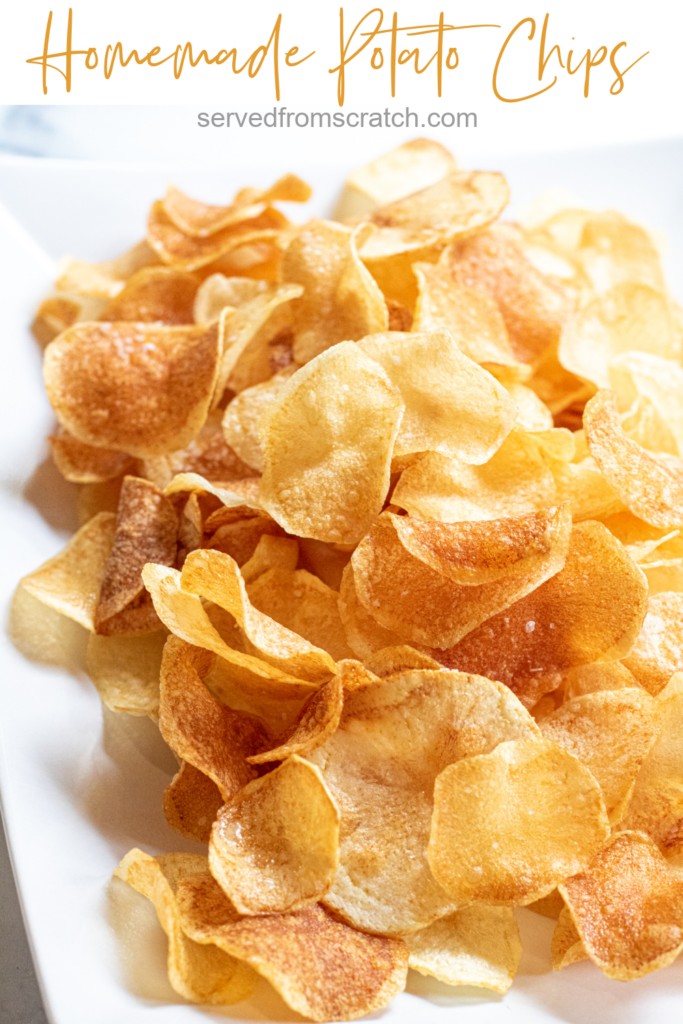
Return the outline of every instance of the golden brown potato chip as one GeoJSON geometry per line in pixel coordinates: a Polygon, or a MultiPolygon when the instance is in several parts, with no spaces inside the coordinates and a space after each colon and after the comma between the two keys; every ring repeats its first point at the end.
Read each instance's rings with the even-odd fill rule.
{"type": "Polygon", "coordinates": [[[44,300],[38,308],[31,326],[32,333],[40,345],[45,346],[66,329],[74,324],[78,319],[83,318],[83,303],[67,295],[54,295],[44,300]]]}
{"type": "Polygon", "coordinates": [[[354,171],[347,179],[335,210],[335,218],[339,220],[364,216],[383,204],[397,200],[427,188],[457,169],[457,162],[446,148],[434,140],[418,138],[400,145],[354,171]]]}
{"type": "Polygon", "coordinates": [[[683,669],[683,593],[663,592],[649,597],[647,612],[642,628],[624,664],[647,691],[654,695],[658,694],[666,685],[673,674],[683,669]]]}
{"type": "Polygon", "coordinates": [[[200,430],[207,416],[215,384],[220,354],[218,334],[214,329],[137,324],[76,324],[48,346],[45,355],[44,373],[48,396],[62,426],[80,441],[144,457],[162,454],[187,444],[200,430]]]}
{"type": "Polygon", "coordinates": [[[269,409],[274,406],[288,381],[291,373],[286,372],[275,375],[269,380],[245,389],[235,396],[226,407],[222,422],[222,430],[227,443],[245,463],[259,471],[263,470],[263,455],[262,448],[263,420],[269,409]]]}
{"type": "Polygon", "coordinates": [[[683,526],[683,460],[669,455],[659,455],[648,451],[626,435],[620,423],[614,394],[606,390],[599,392],[587,403],[584,414],[584,423],[589,450],[607,481],[634,515],[657,527],[668,528],[683,526]]]}
{"type": "Polygon", "coordinates": [[[642,626],[647,603],[647,586],[644,576],[622,546],[601,523],[587,522],[574,526],[564,567],[553,577],[508,609],[485,622],[449,651],[436,654],[446,664],[464,671],[478,672],[501,680],[531,706],[545,693],[555,689],[561,682],[563,672],[577,665],[616,660],[628,653],[642,626]]]}
{"type": "Polygon", "coordinates": [[[331,916],[319,905],[293,913],[240,918],[212,877],[207,875],[189,878],[180,884],[178,893],[182,927],[195,941],[213,945],[248,965],[269,981],[292,1010],[315,1021],[356,1019],[386,1006],[405,985],[409,952],[400,940],[366,934],[349,927],[331,916]]]}
{"type": "Polygon", "coordinates": [[[209,865],[212,874],[239,913],[249,915],[290,912],[318,902],[331,888],[338,861],[339,849],[339,813],[318,768],[293,755],[272,771],[251,782],[221,808],[212,830],[209,848],[209,865]]]}
{"type": "Polygon", "coordinates": [[[673,323],[667,297],[661,292],[645,285],[627,283],[616,286],[606,293],[594,298],[568,318],[561,335],[558,353],[560,361],[566,369],[601,388],[609,386],[608,363],[615,357],[634,350],[664,357],[676,356],[676,344],[673,323]]]}
{"type": "Polygon", "coordinates": [[[351,341],[388,329],[388,312],[380,289],[359,258],[357,247],[359,240],[358,232],[330,221],[312,221],[297,232],[283,256],[282,273],[284,280],[302,285],[302,295],[292,304],[295,336],[293,352],[296,362],[302,365],[340,341],[351,341]]]}
{"type": "Polygon", "coordinates": [[[269,415],[263,438],[264,470],[260,488],[263,507],[285,530],[296,535],[331,542],[355,543],[363,536],[382,507],[389,485],[391,456],[404,408],[400,394],[378,364],[363,354],[353,342],[337,344],[303,367],[287,382],[269,415]]]}
{"type": "Polygon", "coordinates": [[[596,692],[620,690],[624,688],[638,688],[638,683],[635,677],[621,662],[597,662],[592,664],[577,666],[567,671],[563,678],[563,686],[566,700],[596,692]]]}
{"type": "Polygon", "coordinates": [[[655,703],[642,689],[622,688],[617,690],[589,693],[571,700],[542,719],[540,726],[542,735],[570,752],[588,767],[600,785],[610,821],[613,826],[622,819],[639,770],[655,738],[655,703]]]}
{"type": "Polygon", "coordinates": [[[343,571],[338,599],[339,613],[343,624],[348,645],[357,657],[364,659],[368,658],[374,653],[388,647],[402,646],[402,640],[398,635],[382,627],[366,609],[358,597],[352,563],[349,563],[343,571]]]}
{"type": "Polygon", "coordinates": [[[194,299],[193,318],[197,324],[208,323],[218,318],[225,307],[229,306],[235,308],[270,290],[271,286],[266,281],[256,280],[240,277],[229,277],[220,273],[210,274],[199,286],[194,299]]]}
{"type": "Polygon", "coordinates": [[[513,431],[485,464],[473,466],[456,459],[430,451],[418,461],[404,470],[392,494],[392,503],[403,508],[413,516],[448,523],[478,520],[494,520],[522,515],[557,503],[557,489],[553,475],[533,439],[520,431],[513,431]]]}
{"type": "Polygon", "coordinates": [[[288,224],[287,219],[272,207],[268,207],[257,215],[225,227],[206,237],[198,237],[187,234],[177,227],[168,215],[163,200],[153,204],[150,210],[147,225],[147,242],[163,263],[182,270],[194,271],[217,261],[243,246],[264,241],[273,242],[288,224]]]}
{"type": "Polygon", "coordinates": [[[60,266],[56,286],[59,292],[72,292],[80,296],[102,299],[109,299],[115,296],[133,274],[144,268],[158,263],[156,255],[146,242],[142,241],[114,259],[98,263],[90,263],[80,260],[66,259],[60,266]]]}
{"type": "Polygon", "coordinates": [[[491,522],[446,524],[383,513],[353,553],[352,560],[356,593],[365,610],[385,629],[408,641],[436,648],[448,648],[499,611],[505,610],[563,567],[571,526],[566,510],[552,508],[524,516],[491,522]]]}
{"type": "Polygon", "coordinates": [[[49,439],[53,459],[58,470],[68,481],[76,483],[99,483],[114,479],[134,471],[135,461],[125,453],[104,448],[99,448],[86,444],[60,429],[57,435],[49,439]]]}
{"type": "Polygon", "coordinates": [[[349,561],[350,551],[342,545],[327,544],[323,542],[308,538],[299,540],[301,567],[309,570],[333,590],[339,590],[343,572],[349,561]]]}
{"type": "Polygon", "coordinates": [[[182,762],[180,768],[164,792],[163,801],[164,814],[167,822],[173,829],[186,837],[208,845],[212,826],[224,801],[220,791],[213,780],[187,762],[182,762]]]}
{"type": "MultiPolygon", "coordinates": [[[[262,574],[272,571],[285,574],[285,578],[291,583],[290,576],[294,571],[298,561],[299,547],[296,539],[269,534],[263,534],[259,539],[252,555],[241,567],[242,576],[246,584],[253,584],[262,574]]],[[[255,603],[257,607],[279,621],[279,617],[255,603]]],[[[289,628],[293,628],[289,623],[281,622],[289,628]]],[[[253,596],[250,591],[250,597],[253,603],[253,596]]]]}
{"type": "Polygon", "coordinates": [[[126,283],[122,290],[107,302],[98,319],[103,321],[118,322],[127,321],[184,325],[193,323],[194,298],[199,284],[199,277],[190,273],[166,267],[147,267],[136,272],[126,283]]]}
{"type": "Polygon", "coordinates": [[[342,711],[344,687],[342,680],[344,667],[340,667],[340,672],[311,695],[303,706],[295,724],[283,734],[272,749],[252,755],[246,759],[251,764],[261,764],[284,759],[293,755],[307,755],[320,746],[333,734],[339,723],[342,711]]]}
{"type": "Polygon", "coordinates": [[[651,839],[640,832],[621,832],[611,837],[589,866],[559,887],[588,957],[609,977],[621,980],[631,980],[670,964],[683,949],[683,879],[667,863],[651,839]]]}
{"type": "Polygon", "coordinates": [[[186,592],[208,599],[233,616],[252,645],[265,660],[284,671],[310,681],[323,681],[334,672],[334,660],[329,654],[258,610],[251,602],[237,563],[223,552],[202,550],[190,553],[184,564],[181,576],[181,585],[186,592]]]}
{"type": "Polygon", "coordinates": [[[395,456],[425,451],[431,451],[477,464],[486,462],[502,444],[514,422],[514,405],[505,389],[488,373],[463,354],[449,334],[380,334],[363,338],[358,347],[381,367],[401,394],[406,406],[394,448],[395,456]]]}
{"type": "Polygon", "coordinates": [[[155,469],[161,463],[160,471],[162,475],[159,481],[151,470],[151,460],[145,460],[143,468],[147,476],[159,485],[167,488],[174,476],[184,474],[193,474],[201,476],[214,483],[233,484],[245,487],[245,481],[258,475],[256,471],[246,464],[226,442],[221,425],[221,410],[213,410],[199,433],[186,447],[154,461],[155,469]]]}
{"type": "Polygon", "coordinates": [[[258,498],[258,479],[229,480],[226,487],[211,482],[196,472],[183,472],[174,477],[164,490],[167,496],[185,493],[198,493],[211,496],[227,509],[240,509],[243,513],[248,511],[259,510],[260,506],[258,498]]]}
{"type": "Polygon", "coordinates": [[[683,694],[674,692],[660,702],[657,717],[657,737],[648,754],[638,775],[623,825],[624,828],[639,830],[648,833],[666,854],[668,841],[678,831],[683,820],[683,793],[681,782],[683,775],[683,746],[681,742],[681,730],[683,726],[683,694]]]}
{"type": "Polygon", "coordinates": [[[140,636],[121,636],[105,637],[92,634],[89,638],[86,659],[87,670],[99,693],[103,703],[113,711],[157,717],[159,704],[159,683],[162,653],[167,634],[161,631],[140,636]]]}
{"type": "Polygon", "coordinates": [[[195,1002],[219,1005],[236,1003],[248,997],[254,988],[255,976],[246,965],[213,945],[194,942],[183,930],[179,914],[176,893],[183,880],[206,871],[206,858],[190,854],[167,854],[155,859],[139,849],[132,849],[114,871],[114,876],[124,881],[152,902],[156,910],[159,921],[168,939],[168,972],[171,985],[180,996],[195,1002]]]}
{"type": "Polygon", "coordinates": [[[582,961],[588,958],[578,932],[568,909],[561,900],[562,906],[552,938],[551,951],[553,970],[560,970],[574,963],[582,961]]]}
{"type": "Polygon", "coordinates": [[[168,188],[163,203],[166,214],[183,233],[197,237],[208,237],[227,227],[259,215],[272,203],[278,201],[305,202],[311,197],[311,189],[303,180],[292,174],[286,174],[267,189],[246,188],[237,193],[232,203],[226,206],[213,206],[194,199],[173,186],[168,188]]]}
{"type": "Polygon", "coordinates": [[[268,731],[260,720],[223,706],[212,695],[201,680],[212,660],[207,652],[193,648],[175,637],[170,637],[165,647],[161,669],[159,724],[161,734],[177,756],[210,778],[218,787],[224,800],[229,800],[256,775],[245,759],[269,744],[268,731]]]}
{"type": "Polygon", "coordinates": [[[381,678],[383,678],[414,669],[437,669],[441,667],[437,661],[424,653],[406,645],[399,645],[384,648],[369,656],[365,666],[367,670],[381,678]]]}
{"type": "Polygon", "coordinates": [[[555,345],[570,307],[570,301],[564,288],[537,269],[526,257],[518,235],[509,225],[501,225],[460,242],[456,242],[443,257],[443,263],[450,264],[452,276],[462,284],[489,295],[495,300],[503,317],[514,356],[519,362],[536,363],[555,345]]]}
{"type": "Polygon", "coordinates": [[[248,595],[254,607],[285,627],[329,653],[335,661],[353,656],[347,643],[338,606],[338,594],[315,576],[303,569],[295,570],[283,567],[270,569],[248,585],[248,595]]]}
{"type": "Polygon", "coordinates": [[[341,813],[340,862],[332,889],[324,902],[354,926],[381,933],[398,934],[421,929],[458,906],[435,881],[425,860],[432,812],[432,792],[435,778],[449,763],[488,751],[505,739],[538,735],[535,723],[508,689],[487,679],[445,671],[411,670],[347,692],[340,726],[327,742],[307,757],[320,768],[341,813]]]}
{"type": "Polygon", "coordinates": [[[561,882],[586,867],[609,834],[609,826],[599,786],[587,768],[557,744],[531,737],[502,742],[491,752],[465,758],[446,767],[435,781],[434,808],[427,857],[435,878],[456,903],[525,904],[548,894],[561,882]]]}
{"type": "Polygon", "coordinates": [[[431,976],[448,985],[481,987],[503,994],[509,989],[517,972],[522,954],[522,946],[513,910],[505,907],[472,906],[464,908],[433,923],[426,928],[405,937],[409,952],[409,967],[421,974],[431,976]]]}
{"type": "Polygon", "coordinates": [[[95,630],[99,633],[108,634],[108,620],[113,619],[145,592],[141,574],[146,562],[155,562],[168,566],[173,565],[176,559],[178,520],[173,506],[153,484],[137,477],[127,476],[123,482],[118,503],[115,538],[106,565],[94,616],[95,630]]]}
{"type": "Polygon", "coordinates": [[[101,512],[88,521],[59,553],[21,581],[21,586],[42,603],[80,624],[90,631],[94,631],[94,617],[105,569],[114,540],[116,527],[116,517],[113,513],[101,512]]]}
{"type": "Polygon", "coordinates": [[[493,222],[506,206],[509,198],[509,190],[504,175],[494,172],[476,171],[470,172],[454,171],[433,184],[409,195],[381,206],[372,213],[368,220],[378,229],[367,238],[361,250],[362,259],[372,267],[372,263],[408,252],[419,255],[431,249],[440,248],[455,238],[471,234],[493,222]]]}
{"type": "Polygon", "coordinates": [[[549,460],[549,465],[554,476],[559,500],[570,503],[574,521],[579,522],[590,519],[605,518],[621,512],[624,506],[620,496],[605,478],[592,457],[588,456],[576,462],[567,462],[563,460],[549,460]]]}
{"type": "Polygon", "coordinates": [[[291,344],[294,301],[302,292],[301,285],[288,283],[256,296],[233,311],[226,310],[220,315],[219,326],[223,347],[223,354],[219,379],[216,390],[216,400],[220,399],[227,385],[231,391],[238,392],[269,380],[274,370],[273,359],[278,346],[285,340],[291,344]]]}

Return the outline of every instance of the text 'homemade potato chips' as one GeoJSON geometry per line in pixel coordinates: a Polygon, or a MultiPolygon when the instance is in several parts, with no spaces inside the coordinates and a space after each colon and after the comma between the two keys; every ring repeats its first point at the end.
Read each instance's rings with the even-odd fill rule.
{"type": "MultiPolygon", "coordinates": [[[[577,964],[623,981],[669,965],[683,949],[683,317],[667,290],[657,246],[646,230],[617,212],[562,208],[553,200],[504,220],[509,185],[497,171],[463,169],[440,143],[417,138],[351,172],[333,217],[290,211],[310,198],[310,187],[293,173],[204,202],[171,185],[151,206],[142,242],[104,263],[67,260],[33,321],[56,423],[49,444],[55,466],[75,495],[80,529],[65,546],[22,580],[10,612],[13,640],[27,656],[85,668],[110,712],[145,717],[168,751],[157,814],[193,853],[129,851],[114,874],[151,902],[167,939],[169,983],[183,1000],[220,1007],[240,1002],[262,978],[294,1013],[315,1021],[351,1020],[381,1011],[405,988],[410,970],[423,976],[409,998],[437,983],[506,993],[523,956],[516,906],[556,919],[555,936],[546,938],[548,970],[577,964]]],[[[134,787],[122,803],[137,807],[134,787]]]]}

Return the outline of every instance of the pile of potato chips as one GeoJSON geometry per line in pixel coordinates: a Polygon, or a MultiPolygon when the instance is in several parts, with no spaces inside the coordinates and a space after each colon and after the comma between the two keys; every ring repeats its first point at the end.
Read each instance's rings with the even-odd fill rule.
{"type": "Polygon", "coordinates": [[[174,189],[150,208],[146,240],[108,264],[67,263],[34,326],[45,348],[45,384],[60,427],[51,441],[55,465],[80,488],[81,529],[63,551],[23,581],[24,604],[38,600],[89,629],[88,671],[109,709],[153,718],[179,763],[162,808],[171,827],[209,847],[205,855],[128,853],[115,873],[153,902],[168,939],[169,980],[180,995],[202,1003],[232,1003],[247,997],[258,974],[270,981],[292,1009],[313,1020],[354,1019],[384,1006],[404,987],[409,968],[451,984],[507,990],[522,955],[513,907],[529,906],[557,919],[551,958],[556,969],[588,957],[610,978],[633,979],[670,963],[683,947],[683,428],[683,317],[666,290],[657,249],[647,233],[618,213],[539,207],[519,223],[501,221],[509,189],[499,173],[462,171],[441,145],[418,139],[358,170],[345,185],[336,219],[291,224],[278,204],[306,201],[310,189],[293,175],[264,190],[242,189],[226,207],[207,206],[174,189]]]}

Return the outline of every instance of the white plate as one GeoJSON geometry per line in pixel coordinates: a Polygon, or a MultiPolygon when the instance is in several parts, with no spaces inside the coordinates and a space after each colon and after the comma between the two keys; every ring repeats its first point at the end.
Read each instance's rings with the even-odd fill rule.
{"type": "MultiPolygon", "coordinates": [[[[174,765],[151,723],[103,713],[96,692],[82,675],[27,661],[3,636],[0,657],[0,787],[16,878],[47,1012],[56,1024],[189,1024],[193,1021],[295,1019],[264,983],[250,1003],[215,1012],[179,1003],[164,978],[165,943],[149,905],[121,885],[109,886],[111,870],[133,844],[154,852],[184,847],[163,821],[160,798],[174,765]],[[131,922],[118,939],[113,928],[129,915],[131,922]]],[[[2,429],[0,506],[3,571],[0,584],[7,615],[16,580],[59,549],[73,526],[71,492],[45,460],[52,417],[41,386],[40,353],[27,328],[38,301],[50,285],[53,258],[65,252],[92,259],[114,254],[142,233],[145,209],[171,176],[167,169],[7,159],[0,167],[0,279],[3,295],[0,311],[3,363],[0,369],[2,429]]],[[[520,975],[504,1001],[473,990],[453,990],[417,977],[381,1018],[393,1022],[445,1022],[456,1008],[462,1024],[567,1022],[627,1023],[677,1019],[683,963],[626,986],[607,981],[596,968],[582,963],[560,974],[549,973],[550,922],[528,912],[520,913],[526,951],[520,975]]],[[[576,192],[593,205],[618,207],[670,236],[668,268],[673,281],[683,266],[683,141],[632,148],[499,163],[511,178],[515,200],[525,202],[544,187],[559,186],[576,192]]],[[[178,173],[178,183],[217,200],[232,187],[267,179],[289,167],[240,167],[178,173]]],[[[341,177],[338,170],[318,168],[313,176],[325,207],[341,177]]]]}

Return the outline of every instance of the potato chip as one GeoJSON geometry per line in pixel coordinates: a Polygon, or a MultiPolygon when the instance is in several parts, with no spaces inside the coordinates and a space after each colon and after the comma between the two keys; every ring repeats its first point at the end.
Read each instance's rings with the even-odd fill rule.
{"type": "Polygon", "coordinates": [[[578,309],[568,319],[563,329],[558,352],[560,361],[566,369],[601,388],[609,387],[608,366],[611,360],[622,353],[634,350],[668,358],[677,354],[672,320],[667,298],[663,293],[645,285],[626,283],[617,286],[578,309]]]}
{"type": "Polygon", "coordinates": [[[585,522],[574,526],[564,567],[553,577],[508,609],[485,622],[449,651],[438,654],[439,660],[452,667],[495,677],[513,689],[530,707],[545,693],[555,689],[561,681],[563,672],[577,665],[616,660],[628,653],[641,628],[646,609],[647,587],[644,576],[621,545],[601,523],[585,522]]]}
{"type": "Polygon", "coordinates": [[[171,985],[180,996],[195,1002],[223,1005],[239,1002],[250,995],[254,987],[255,975],[246,965],[213,945],[194,942],[184,931],[179,916],[176,893],[184,878],[190,878],[206,869],[206,858],[190,854],[167,854],[155,859],[139,849],[132,849],[114,871],[114,876],[126,882],[153,903],[160,923],[168,939],[168,972],[171,985]]]}
{"type": "Polygon", "coordinates": [[[493,615],[508,608],[563,567],[571,525],[566,510],[553,508],[516,518],[483,523],[444,524],[383,513],[352,555],[356,593],[365,610],[385,629],[408,641],[436,648],[448,648],[493,615]]]}
{"type": "Polygon", "coordinates": [[[262,434],[264,417],[277,402],[290,376],[286,371],[275,375],[269,380],[245,389],[228,403],[223,416],[222,427],[224,438],[227,443],[247,465],[258,471],[263,470],[262,434]]]}
{"type": "Polygon", "coordinates": [[[236,393],[269,380],[273,372],[272,360],[273,350],[284,338],[291,341],[294,302],[302,292],[301,285],[288,283],[256,296],[233,311],[227,309],[220,315],[219,328],[222,337],[223,355],[215,397],[219,400],[227,386],[236,393]]]}
{"type": "Polygon", "coordinates": [[[619,494],[605,478],[592,457],[588,456],[576,462],[567,462],[563,460],[550,460],[549,465],[554,477],[559,501],[570,502],[572,517],[575,522],[608,517],[623,511],[624,505],[619,494]]]}
{"type": "Polygon", "coordinates": [[[634,514],[652,525],[663,529],[683,526],[683,460],[669,455],[659,455],[646,450],[633,440],[627,437],[619,421],[614,394],[608,391],[599,391],[586,405],[584,423],[589,450],[607,481],[625,504],[634,514]]]}
{"type": "Polygon", "coordinates": [[[651,238],[645,230],[614,211],[607,211],[599,213],[591,212],[586,217],[579,241],[577,256],[583,269],[597,292],[604,292],[616,285],[624,283],[636,283],[663,290],[664,280],[659,253],[651,238]]]}
{"type": "Polygon", "coordinates": [[[382,204],[397,200],[429,187],[457,169],[457,162],[446,148],[434,140],[418,138],[401,144],[367,164],[355,170],[347,179],[335,210],[335,219],[340,220],[365,216],[382,204]]]}
{"type": "Polygon", "coordinates": [[[288,174],[278,179],[269,189],[244,189],[237,193],[232,203],[227,206],[213,206],[194,199],[173,186],[168,188],[163,203],[166,214],[184,234],[201,238],[211,236],[222,229],[248,219],[252,219],[265,211],[269,205],[276,201],[305,202],[311,197],[311,189],[303,180],[292,174],[288,174]]]}
{"type": "Polygon", "coordinates": [[[487,679],[445,671],[408,671],[346,693],[341,725],[325,744],[307,757],[320,768],[341,813],[340,861],[333,887],[324,902],[351,924],[374,932],[394,934],[416,931],[458,907],[434,880],[425,857],[429,837],[434,779],[446,766],[460,759],[494,749],[499,742],[515,737],[537,736],[537,726],[508,689],[487,679]]]}
{"type": "Polygon", "coordinates": [[[497,304],[506,326],[509,340],[515,358],[522,363],[538,363],[555,345],[572,302],[563,287],[536,269],[526,257],[518,234],[506,224],[455,243],[443,257],[443,263],[450,264],[452,276],[463,285],[491,296],[497,304]]]}
{"type": "Polygon", "coordinates": [[[517,972],[522,954],[521,942],[513,911],[505,907],[472,906],[464,908],[433,923],[426,928],[405,937],[409,952],[409,968],[449,985],[481,987],[503,994],[508,990],[517,972]]]}
{"type": "Polygon", "coordinates": [[[589,958],[609,977],[625,981],[637,978],[670,964],[683,949],[683,880],[667,863],[651,839],[639,832],[621,832],[611,837],[589,866],[559,887],[567,904],[581,941],[589,958]]]}
{"type": "Polygon", "coordinates": [[[268,207],[260,214],[227,226],[206,237],[198,237],[187,234],[177,227],[166,212],[164,201],[153,203],[150,210],[147,226],[147,242],[162,262],[177,269],[192,271],[200,269],[221,259],[240,247],[262,241],[273,242],[287,225],[287,219],[272,207],[268,207]]]}
{"type": "Polygon", "coordinates": [[[162,653],[167,634],[161,631],[140,636],[123,636],[105,637],[92,634],[88,642],[86,668],[97,689],[103,702],[111,711],[157,718],[159,703],[159,682],[162,653]]]}
{"type": "Polygon", "coordinates": [[[221,808],[212,830],[209,848],[209,865],[212,874],[239,913],[248,915],[291,912],[317,902],[331,888],[338,860],[339,832],[339,812],[318,769],[293,754],[274,770],[247,785],[221,808]]]}
{"type": "Polygon", "coordinates": [[[635,677],[621,662],[597,662],[592,664],[577,666],[567,671],[563,678],[563,686],[566,700],[569,701],[576,697],[595,692],[618,690],[625,688],[638,688],[638,683],[635,677]]]}
{"type": "Polygon", "coordinates": [[[283,734],[272,749],[252,755],[246,759],[254,765],[283,760],[293,755],[307,755],[325,742],[334,732],[339,724],[343,703],[343,672],[340,668],[340,672],[311,695],[303,706],[295,724],[283,734]]]}
{"type": "MultiPolygon", "coordinates": [[[[273,570],[285,574],[288,579],[290,573],[294,572],[298,560],[299,548],[296,538],[282,537],[266,533],[261,536],[252,555],[241,567],[242,576],[246,584],[251,584],[261,576],[273,570]]],[[[271,611],[267,611],[270,617],[280,619],[271,611]]],[[[250,592],[250,598],[253,602],[253,596],[250,592]]]]}
{"type": "Polygon", "coordinates": [[[113,619],[144,593],[141,570],[148,561],[170,566],[176,561],[178,519],[172,505],[154,485],[137,477],[128,476],[124,479],[119,500],[114,541],[105,568],[94,617],[95,632],[106,634],[109,630],[109,620],[113,619]]]}
{"type": "Polygon", "coordinates": [[[141,324],[91,324],[75,325],[49,345],[45,354],[44,374],[48,396],[62,426],[80,441],[144,457],[162,454],[187,444],[199,431],[207,416],[216,378],[220,353],[216,331],[193,327],[169,327],[141,324]]]}
{"type": "MultiPolygon", "coordinates": [[[[226,442],[222,429],[220,409],[211,413],[197,436],[185,448],[172,452],[155,462],[165,462],[162,471],[165,477],[163,486],[167,488],[174,476],[190,473],[202,476],[211,482],[244,486],[246,481],[257,476],[257,472],[243,461],[239,456],[226,442]]],[[[150,465],[150,459],[143,462],[143,468],[149,477],[156,480],[150,465]]]]}
{"type": "Polygon", "coordinates": [[[658,734],[638,775],[623,825],[624,828],[639,830],[650,835],[663,851],[667,853],[667,840],[678,831],[683,820],[683,789],[681,783],[683,776],[683,752],[680,740],[683,723],[683,695],[679,692],[661,700],[658,712],[658,734]]]}
{"type": "Polygon", "coordinates": [[[373,653],[388,647],[401,646],[403,641],[397,634],[381,626],[359,600],[356,588],[353,566],[350,562],[343,571],[338,600],[339,613],[344,627],[347,643],[357,657],[364,659],[369,658],[373,653]]]}
{"type": "Polygon", "coordinates": [[[102,512],[90,519],[61,551],[21,581],[21,586],[39,601],[89,630],[94,631],[94,619],[100,588],[115,535],[116,518],[112,513],[102,512]]]}
{"type": "Polygon", "coordinates": [[[60,264],[56,287],[58,291],[99,299],[109,299],[114,297],[122,288],[127,280],[139,270],[158,263],[156,255],[146,242],[142,241],[115,259],[98,263],[89,263],[85,261],[69,259],[60,264]]]}
{"type": "Polygon", "coordinates": [[[542,735],[572,753],[590,770],[600,785],[610,821],[613,826],[622,819],[639,770],[655,738],[655,702],[640,689],[622,688],[611,691],[593,692],[571,700],[542,719],[540,726],[542,735]]]}
{"type": "Polygon", "coordinates": [[[407,645],[395,645],[397,646],[386,647],[370,655],[367,659],[365,667],[370,672],[381,678],[389,677],[413,669],[441,669],[439,663],[428,655],[407,645]]]}
{"type": "Polygon", "coordinates": [[[182,762],[178,771],[164,791],[163,802],[164,815],[169,826],[185,837],[207,844],[210,838],[212,825],[224,801],[220,791],[213,780],[187,762],[182,762]]]}
{"type": "Polygon", "coordinates": [[[243,513],[257,511],[261,508],[258,497],[258,479],[242,479],[228,481],[227,486],[222,486],[211,482],[199,474],[192,472],[183,472],[174,477],[165,489],[165,495],[170,496],[177,494],[188,494],[197,493],[203,496],[211,496],[227,509],[240,509],[243,513]]]}
{"type": "Polygon", "coordinates": [[[263,440],[264,470],[260,488],[263,507],[289,533],[331,542],[355,543],[363,536],[382,507],[389,485],[391,455],[405,405],[399,393],[378,364],[364,355],[354,343],[337,344],[307,364],[287,382],[268,418],[263,440]]]}
{"type": "MultiPolygon", "coordinates": [[[[32,333],[40,345],[45,346],[61,333],[82,318],[83,304],[72,297],[65,295],[54,295],[44,300],[38,308],[31,326],[32,333]]],[[[93,300],[96,306],[97,300],[93,300]]]]}
{"type": "Polygon", "coordinates": [[[256,775],[245,759],[269,744],[268,731],[261,721],[221,705],[203,684],[202,679],[212,661],[207,652],[195,649],[173,636],[167,641],[161,667],[159,726],[162,735],[176,755],[210,778],[218,787],[224,800],[229,800],[256,775]]]}
{"type": "Polygon", "coordinates": [[[400,392],[406,406],[393,452],[398,456],[415,452],[432,451],[476,464],[486,462],[502,444],[514,423],[514,406],[505,389],[489,374],[460,352],[454,340],[447,334],[383,334],[366,337],[359,343],[360,349],[383,368],[390,380],[400,392]]]}
{"type": "Polygon", "coordinates": [[[674,673],[683,669],[683,593],[663,592],[650,597],[643,627],[624,663],[644,688],[655,696],[660,692],[674,673]]]}
{"type": "Polygon", "coordinates": [[[465,758],[446,767],[435,781],[434,808],[427,857],[435,878],[455,902],[506,905],[526,904],[547,894],[568,877],[587,867],[609,834],[609,826],[599,786],[587,768],[557,744],[531,737],[504,741],[491,752],[465,758]]]}
{"type": "Polygon", "coordinates": [[[388,313],[381,291],[359,258],[357,245],[362,238],[357,231],[329,221],[312,221],[297,232],[283,256],[282,273],[284,280],[302,285],[302,294],[293,304],[295,338],[293,351],[296,362],[301,365],[337,343],[356,340],[369,334],[388,330],[388,313]]]}
{"type": "Polygon", "coordinates": [[[392,495],[392,503],[404,509],[413,516],[450,523],[511,518],[556,504],[557,491],[553,475],[533,440],[519,431],[513,431],[485,464],[473,466],[431,451],[402,473],[392,495]]]}
{"type": "Polygon", "coordinates": [[[586,952],[569,911],[562,900],[562,906],[552,938],[551,951],[553,970],[560,970],[574,963],[588,959],[586,952]]]}
{"type": "Polygon", "coordinates": [[[250,601],[246,587],[236,562],[221,551],[193,551],[185,561],[181,576],[181,585],[186,592],[210,600],[233,616],[251,643],[265,660],[286,672],[311,681],[323,681],[334,672],[334,660],[326,652],[258,610],[250,601]]]}
{"type": "Polygon", "coordinates": [[[163,267],[147,267],[138,271],[129,278],[122,290],[107,302],[98,319],[103,321],[118,322],[126,321],[185,325],[193,323],[194,298],[199,284],[199,276],[184,271],[163,267]]]}
{"type": "Polygon", "coordinates": [[[270,982],[291,1009],[315,1021],[356,1019],[386,1006],[405,985],[409,952],[401,940],[365,934],[338,921],[318,905],[293,913],[240,918],[215,881],[208,874],[184,880],[178,888],[182,928],[195,941],[215,946],[253,968],[270,982]]]}
{"type": "Polygon", "coordinates": [[[683,454],[683,369],[678,361],[662,358],[649,352],[630,351],[613,359],[608,368],[609,385],[623,403],[631,404],[639,397],[647,400],[661,418],[676,442],[675,454],[683,454]]]}
{"type": "Polygon", "coordinates": [[[134,460],[125,453],[104,448],[99,448],[86,444],[60,429],[57,435],[49,439],[53,459],[58,470],[68,481],[76,483],[98,483],[108,481],[132,472],[135,466],[134,460]]]}
{"type": "Polygon", "coordinates": [[[221,273],[214,273],[205,278],[197,289],[194,301],[193,316],[194,322],[201,324],[209,323],[217,319],[225,307],[236,308],[270,290],[271,286],[265,281],[239,277],[229,277],[221,273]]]}

